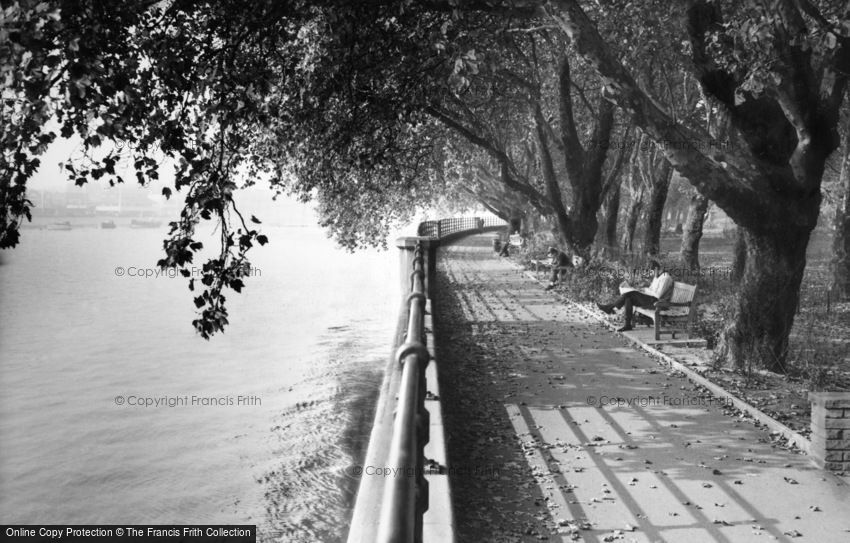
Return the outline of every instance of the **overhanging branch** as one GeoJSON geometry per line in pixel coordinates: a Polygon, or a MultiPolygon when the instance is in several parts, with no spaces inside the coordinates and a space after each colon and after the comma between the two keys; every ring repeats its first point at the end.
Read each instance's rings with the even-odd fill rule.
{"type": "Polygon", "coordinates": [[[591,64],[602,77],[606,95],[626,111],[633,114],[635,122],[657,142],[673,142],[673,145],[665,145],[663,151],[672,165],[707,197],[712,200],[739,224],[751,225],[756,228],[764,226],[765,220],[779,208],[776,198],[766,186],[759,190],[753,187],[759,184],[759,172],[754,172],[751,165],[759,163],[750,156],[741,156],[741,153],[712,151],[704,154],[696,145],[687,144],[701,141],[700,136],[687,127],[675,121],[640,89],[631,75],[614,56],[596,28],[576,0],[555,0],[551,3],[558,9],[549,14],[572,40],[579,55],[591,64]]]}
{"type": "Polygon", "coordinates": [[[480,147],[493,157],[501,166],[501,179],[508,187],[524,195],[532,206],[542,214],[551,214],[552,210],[551,202],[528,182],[520,179],[520,176],[513,162],[506,152],[488,139],[478,134],[435,106],[428,106],[425,111],[448,128],[454,131],[475,145],[480,147]]]}

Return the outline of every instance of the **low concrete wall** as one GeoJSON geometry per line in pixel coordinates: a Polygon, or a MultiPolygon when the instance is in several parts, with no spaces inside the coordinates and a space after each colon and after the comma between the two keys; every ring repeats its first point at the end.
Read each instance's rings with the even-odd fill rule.
{"type": "Polygon", "coordinates": [[[442,414],[441,396],[438,384],[439,370],[439,361],[436,357],[438,339],[435,335],[430,299],[426,307],[425,327],[428,340],[427,346],[432,359],[426,369],[426,379],[428,395],[424,404],[430,415],[429,440],[425,448],[426,466],[425,475],[429,491],[429,506],[423,518],[423,543],[453,543],[455,531],[452,504],[448,457],[442,414]]]}

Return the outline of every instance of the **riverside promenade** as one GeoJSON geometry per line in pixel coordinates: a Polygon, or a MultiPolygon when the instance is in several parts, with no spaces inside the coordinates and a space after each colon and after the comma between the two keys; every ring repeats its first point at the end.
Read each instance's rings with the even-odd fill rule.
{"type": "Polygon", "coordinates": [[[625,339],[523,273],[513,262],[494,255],[490,234],[466,237],[439,249],[433,311],[435,317],[444,422],[448,449],[457,541],[722,542],[777,541],[839,543],[850,541],[850,488],[846,480],[815,468],[808,457],[774,446],[767,433],[662,364],[632,347],[625,339]]]}

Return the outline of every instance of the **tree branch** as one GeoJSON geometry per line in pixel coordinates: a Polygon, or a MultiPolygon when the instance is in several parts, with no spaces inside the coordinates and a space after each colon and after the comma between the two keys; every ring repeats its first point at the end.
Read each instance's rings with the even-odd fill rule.
{"type": "MultiPolygon", "coordinates": [[[[571,94],[571,77],[569,59],[565,53],[561,60],[559,74],[559,103],[562,139],[564,151],[565,167],[568,178],[573,182],[581,178],[584,172],[585,152],[579,138],[574,116],[571,94]]],[[[539,130],[541,121],[537,120],[539,130]]]]}
{"type": "Polygon", "coordinates": [[[543,214],[547,215],[552,213],[552,205],[545,196],[527,182],[519,179],[519,175],[513,162],[504,150],[496,146],[489,140],[479,135],[444,112],[433,106],[427,106],[425,112],[466,139],[471,143],[480,147],[498,161],[501,167],[501,177],[506,186],[526,196],[530,204],[543,214]]]}
{"type": "Polygon", "coordinates": [[[627,143],[630,139],[633,125],[629,124],[624,134],[623,139],[624,144],[620,147],[614,162],[608,172],[603,181],[600,196],[600,200],[604,201],[613,187],[615,179],[616,180],[622,168],[623,163],[625,162],[627,143]]]}
{"type": "MultiPolygon", "coordinates": [[[[602,171],[610,146],[605,144],[609,142],[614,123],[614,116],[615,108],[614,104],[605,98],[600,91],[598,109],[599,113],[594,129],[593,141],[597,142],[596,146],[591,148],[586,154],[586,162],[584,166],[584,177],[589,182],[602,178],[602,171]]],[[[596,189],[601,192],[601,184],[596,189]]]]}
{"type": "Polygon", "coordinates": [[[738,153],[723,153],[716,151],[705,154],[695,146],[686,143],[701,141],[697,134],[682,124],[676,122],[640,89],[631,75],[614,56],[594,25],[584,12],[576,0],[552,0],[559,12],[550,14],[572,40],[578,53],[593,66],[602,77],[606,95],[624,109],[634,115],[634,123],[644,129],[656,142],[674,142],[674,145],[664,145],[664,152],[670,162],[683,176],[688,178],[705,196],[717,203],[736,223],[748,225],[758,229],[764,227],[769,214],[776,213],[782,221],[799,219],[778,212],[775,197],[769,187],[759,186],[762,172],[753,172],[752,165],[761,163],[750,156],[742,156],[738,153]]]}
{"type": "Polygon", "coordinates": [[[552,159],[546,139],[546,131],[544,127],[546,123],[539,105],[535,109],[535,124],[540,150],[540,154],[545,183],[548,196],[554,208],[555,214],[564,242],[574,247],[574,236],[570,218],[564,205],[560,187],[557,180],[552,159]]]}

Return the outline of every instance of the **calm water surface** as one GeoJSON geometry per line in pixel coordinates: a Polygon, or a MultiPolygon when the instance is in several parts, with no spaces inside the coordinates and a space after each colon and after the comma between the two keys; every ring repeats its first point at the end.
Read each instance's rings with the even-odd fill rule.
{"type": "Polygon", "coordinates": [[[252,256],[262,275],[248,279],[242,295],[228,295],[231,324],[226,333],[207,342],[196,336],[190,324],[195,314],[185,278],[129,276],[145,268],[155,269],[164,229],[132,230],[119,223],[118,229],[76,228],[70,231],[26,230],[20,248],[3,253],[0,268],[0,523],[257,523],[264,540],[333,541],[345,536],[354,485],[345,468],[355,463],[367,436],[382,371],[388,355],[398,306],[398,257],[394,251],[346,254],[314,228],[264,228],[272,242],[252,256]],[[146,399],[186,403],[172,407],[128,405],[146,399]],[[191,405],[194,398],[223,405],[191,405]]]}

